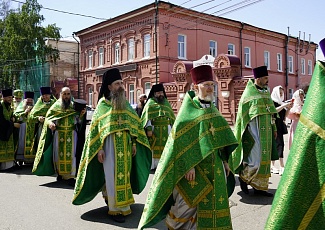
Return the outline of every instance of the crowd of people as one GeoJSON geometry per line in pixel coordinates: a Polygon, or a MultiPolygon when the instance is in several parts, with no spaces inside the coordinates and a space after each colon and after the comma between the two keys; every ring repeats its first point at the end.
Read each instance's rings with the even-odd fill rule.
{"type": "Polygon", "coordinates": [[[59,99],[54,98],[49,87],[40,87],[41,96],[34,104],[34,92],[8,89],[3,89],[0,110],[0,170],[12,170],[25,164],[33,164],[32,173],[41,176],[56,175],[58,181],[65,181],[74,188],[73,204],[79,205],[92,201],[100,191],[109,210],[108,215],[115,221],[121,223],[126,222],[126,216],[131,214],[131,204],[135,203],[133,195],[141,193],[145,187],[150,173],[155,173],[147,198],[138,228],[147,228],[165,219],[168,229],[232,229],[229,202],[229,198],[234,191],[236,173],[243,194],[249,194],[251,185],[254,194],[269,197],[275,195],[267,190],[271,173],[284,175],[284,135],[288,134],[290,148],[304,106],[305,92],[299,88],[293,95],[292,99],[284,102],[284,89],[281,85],[274,87],[271,94],[268,85],[268,71],[265,65],[253,69],[254,79],[249,79],[239,102],[236,123],[233,131],[214,103],[214,75],[210,65],[202,65],[191,69],[192,87],[186,94],[176,118],[166,95],[163,84],[154,84],[147,98],[145,94],[140,95],[137,109],[133,109],[127,100],[121,74],[117,68],[110,69],[104,73],[97,104],[87,135],[85,115],[86,111],[86,101],[79,99],[73,99],[69,87],[62,88],[59,99]],[[292,121],[288,132],[286,118],[292,121]],[[275,167],[275,160],[279,160],[280,168],[275,167]]]}

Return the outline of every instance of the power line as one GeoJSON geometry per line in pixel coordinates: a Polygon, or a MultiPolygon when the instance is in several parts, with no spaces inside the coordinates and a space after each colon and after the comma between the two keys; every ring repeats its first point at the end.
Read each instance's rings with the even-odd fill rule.
{"type": "MultiPolygon", "coordinates": [[[[41,6],[42,9],[44,9],[57,12],[67,14],[76,16],[80,16],[84,17],[91,18],[99,20],[103,20],[104,21],[109,19],[105,18],[101,18],[89,15],[82,14],[76,13],[60,10],[49,8],[41,6]]],[[[15,0],[11,0],[11,1],[23,4],[25,4],[25,2],[23,2],[15,0]]]]}

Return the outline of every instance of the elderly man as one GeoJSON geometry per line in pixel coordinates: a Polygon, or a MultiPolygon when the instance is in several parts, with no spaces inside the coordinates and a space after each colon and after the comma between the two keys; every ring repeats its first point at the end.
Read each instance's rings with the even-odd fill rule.
{"type": "Polygon", "coordinates": [[[76,175],[77,162],[78,154],[82,154],[75,151],[78,143],[77,135],[77,127],[82,123],[86,110],[85,108],[85,103],[82,110],[76,111],[73,106],[73,102],[71,100],[71,92],[68,87],[64,87],[61,91],[59,100],[54,103],[47,112],[35,159],[33,168],[33,172],[37,175],[52,175],[56,172],[58,175],[57,180],[64,180],[68,181],[68,184],[74,186],[74,179],[76,175]],[[53,138],[53,142],[51,142],[51,138],[53,138]]]}
{"type": "Polygon", "coordinates": [[[239,143],[239,145],[232,156],[231,160],[229,162],[231,169],[239,174],[239,178],[241,189],[245,194],[249,194],[248,184],[252,186],[255,194],[271,197],[274,195],[268,192],[268,188],[270,173],[270,166],[271,160],[277,160],[279,159],[276,147],[275,140],[277,133],[275,122],[275,117],[277,112],[267,87],[268,83],[268,72],[266,66],[261,66],[254,69],[253,70],[255,80],[249,80],[239,102],[237,117],[235,127],[235,135],[239,143]]]}
{"type": "Polygon", "coordinates": [[[13,105],[14,111],[16,110],[18,106],[23,100],[24,93],[23,90],[17,89],[15,91],[14,89],[13,96],[14,96],[13,101],[13,105]]]}
{"type": "Polygon", "coordinates": [[[141,229],[150,227],[165,218],[168,229],[232,229],[228,198],[234,190],[234,176],[229,170],[227,161],[232,152],[237,147],[237,142],[227,122],[213,104],[214,98],[214,85],[212,68],[206,64],[192,69],[191,74],[194,85],[195,92],[189,91],[185,96],[162,155],[152,183],[138,228],[141,229]]]}
{"type": "Polygon", "coordinates": [[[15,122],[15,118],[13,116],[13,111],[11,106],[13,98],[13,93],[12,89],[6,89],[2,91],[2,100],[0,104],[0,131],[1,129],[0,136],[0,170],[5,170],[13,168],[14,164],[14,158],[15,150],[13,137],[13,133],[14,127],[19,128],[20,124],[15,122]]]}
{"type": "Polygon", "coordinates": [[[147,98],[146,94],[141,94],[139,97],[139,102],[136,107],[136,109],[135,109],[139,117],[141,117],[143,111],[144,105],[145,107],[145,103],[147,99],[147,98]]]}
{"type": "Polygon", "coordinates": [[[152,166],[151,169],[156,169],[163,150],[165,146],[169,133],[173,124],[175,120],[175,116],[170,104],[167,99],[166,93],[162,84],[157,84],[152,86],[152,88],[149,94],[147,102],[143,110],[141,118],[142,124],[145,129],[150,143],[153,156],[152,166]]]}
{"type": "Polygon", "coordinates": [[[18,120],[21,124],[19,129],[18,142],[18,147],[16,153],[15,159],[18,164],[21,165],[25,162],[26,163],[33,163],[34,159],[35,158],[30,155],[30,152],[32,144],[32,137],[34,136],[35,132],[35,123],[33,122],[29,122],[29,115],[34,105],[34,92],[28,91],[27,90],[24,94],[24,100],[19,104],[14,113],[14,115],[18,120]]]}
{"type": "Polygon", "coordinates": [[[74,194],[73,204],[78,205],[91,201],[101,190],[109,208],[108,213],[115,222],[125,222],[125,216],[131,213],[130,205],[134,203],[133,193],[139,194],[144,188],[150,172],[151,158],[151,154],[148,140],[142,127],[138,116],[125,98],[125,90],[119,70],[114,68],[105,72],[103,76],[103,82],[100,91],[98,104],[94,113],[89,132],[87,136],[82,156],[76,184],[74,194]]]}

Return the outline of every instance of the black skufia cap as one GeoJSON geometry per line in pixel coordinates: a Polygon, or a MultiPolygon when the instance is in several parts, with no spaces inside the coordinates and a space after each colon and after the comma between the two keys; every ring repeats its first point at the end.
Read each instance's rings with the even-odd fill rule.
{"type": "Polygon", "coordinates": [[[148,100],[149,99],[154,97],[154,93],[158,92],[163,91],[165,98],[167,98],[164,87],[162,83],[157,84],[153,85],[148,96],[148,100]]]}
{"type": "Polygon", "coordinates": [[[4,89],[6,90],[2,90],[2,96],[4,97],[13,96],[13,90],[11,89],[4,89]]]}
{"type": "Polygon", "coordinates": [[[253,74],[255,79],[263,77],[268,76],[268,71],[266,66],[261,66],[253,69],[253,74]]]}
{"type": "Polygon", "coordinates": [[[102,84],[99,93],[98,101],[104,96],[107,98],[109,98],[110,90],[108,89],[108,85],[111,85],[114,81],[118,80],[122,80],[122,77],[118,68],[114,68],[107,70],[103,75],[102,80],[102,84]]]}
{"type": "Polygon", "coordinates": [[[24,93],[24,97],[25,99],[28,98],[34,99],[34,92],[30,91],[25,91],[24,93]]]}
{"type": "Polygon", "coordinates": [[[87,102],[85,100],[81,99],[75,99],[73,105],[75,111],[80,112],[85,108],[86,108],[86,106],[87,102]]]}

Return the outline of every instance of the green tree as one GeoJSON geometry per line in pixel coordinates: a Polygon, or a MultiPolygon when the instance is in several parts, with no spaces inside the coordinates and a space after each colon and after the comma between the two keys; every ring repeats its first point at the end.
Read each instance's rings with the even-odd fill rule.
{"type": "Polygon", "coordinates": [[[42,23],[45,19],[40,13],[42,6],[35,0],[26,0],[26,2],[19,8],[15,10],[9,10],[3,19],[0,23],[0,73],[2,76],[2,81],[0,87],[17,87],[19,84],[19,73],[37,62],[42,63],[46,62],[51,56],[51,60],[55,62],[59,56],[59,51],[56,49],[46,44],[46,39],[49,38],[59,40],[60,38],[60,29],[54,24],[50,24],[43,28],[42,23]]]}

